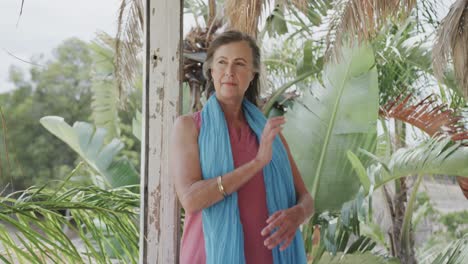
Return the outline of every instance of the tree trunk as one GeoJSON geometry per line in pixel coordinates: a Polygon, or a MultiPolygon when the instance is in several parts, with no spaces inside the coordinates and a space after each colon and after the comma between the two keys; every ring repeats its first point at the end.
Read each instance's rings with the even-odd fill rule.
{"type": "MultiPolygon", "coordinates": [[[[410,232],[410,253],[402,246],[402,240],[401,233],[405,214],[407,207],[409,186],[407,177],[403,177],[396,181],[395,182],[395,193],[392,204],[393,208],[392,221],[393,225],[392,238],[394,252],[401,262],[407,264],[412,264],[416,263],[414,248],[414,232],[410,232]]],[[[398,149],[406,146],[405,140],[406,138],[406,125],[401,121],[395,119],[395,134],[393,142],[394,152],[398,149]]]]}
{"type": "Polygon", "coordinates": [[[181,67],[182,63],[182,13],[183,2],[168,0],[147,0],[145,4],[145,48],[143,107],[143,126],[141,166],[140,263],[178,263],[179,248],[180,210],[174,189],[173,179],[168,177],[168,159],[169,139],[174,120],[181,113],[181,82],[183,75],[181,67]]]}

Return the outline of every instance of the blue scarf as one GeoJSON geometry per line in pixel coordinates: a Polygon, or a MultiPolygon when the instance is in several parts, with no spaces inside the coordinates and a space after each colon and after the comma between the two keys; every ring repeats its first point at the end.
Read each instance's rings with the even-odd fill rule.
{"type": "MultiPolygon", "coordinates": [[[[203,210],[202,217],[207,264],[229,263],[236,264],[245,263],[243,232],[239,209],[237,192],[230,195],[223,200],[203,210]]],[[[224,114],[215,95],[212,95],[201,112],[202,118],[202,123],[198,140],[200,157],[200,161],[203,179],[211,179],[235,170],[228,130],[224,114]]],[[[273,156],[271,161],[263,170],[267,204],[269,215],[279,210],[290,208],[296,204],[296,197],[291,168],[287,153],[278,135],[273,142],[273,156]]],[[[275,264],[299,264],[306,263],[306,256],[302,236],[299,228],[292,243],[282,253],[277,245],[272,251],[273,258],[275,264]]],[[[266,119],[260,110],[245,98],[242,105],[247,122],[259,141],[264,127],[266,123],[266,119]]]]}

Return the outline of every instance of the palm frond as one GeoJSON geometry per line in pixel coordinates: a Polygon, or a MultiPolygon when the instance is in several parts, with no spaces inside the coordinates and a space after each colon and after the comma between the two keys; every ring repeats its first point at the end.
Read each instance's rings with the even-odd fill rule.
{"type": "Polygon", "coordinates": [[[438,17],[440,10],[444,10],[444,2],[440,1],[417,1],[416,8],[416,12],[417,19],[416,23],[418,23],[418,32],[433,32],[440,25],[440,21],[438,17]]]}
{"type": "Polygon", "coordinates": [[[93,57],[93,74],[91,90],[93,94],[91,107],[92,109],[92,118],[96,126],[105,128],[107,131],[106,139],[108,143],[113,137],[120,137],[120,120],[118,115],[119,97],[115,81],[115,70],[113,62],[114,58],[114,49],[115,43],[114,39],[102,31],[98,36],[91,44],[91,48],[94,54],[93,57]]]}
{"type": "Polygon", "coordinates": [[[143,45],[143,33],[144,23],[143,16],[144,12],[143,3],[141,0],[121,0],[121,4],[119,10],[118,20],[117,22],[118,26],[116,35],[115,54],[115,77],[116,77],[118,93],[123,103],[127,92],[132,89],[136,77],[141,68],[140,58],[143,45]]]}
{"type": "MultiPolygon", "coordinates": [[[[402,99],[401,96],[390,102],[380,108],[380,116],[397,119],[417,127],[432,137],[432,136],[445,135],[458,142],[462,145],[468,146],[468,131],[466,128],[466,120],[456,114],[454,110],[449,108],[446,104],[438,104],[432,95],[422,100],[416,104],[409,103],[412,96],[411,94],[402,99]]],[[[458,183],[466,198],[468,199],[468,178],[457,177],[458,183]]]]}
{"type": "Polygon", "coordinates": [[[345,40],[353,42],[356,38],[359,43],[368,42],[388,20],[386,19],[393,18],[403,19],[409,16],[411,11],[416,4],[416,0],[407,0],[403,1],[397,0],[340,0],[336,2],[336,9],[335,13],[332,17],[330,23],[329,31],[327,35],[327,59],[333,56],[336,60],[339,56],[339,52],[345,40]]]}
{"type": "Polygon", "coordinates": [[[412,16],[407,19],[401,26],[390,22],[384,34],[380,34],[372,42],[376,51],[377,68],[379,72],[379,86],[380,104],[382,105],[404,93],[427,94],[428,86],[433,86],[434,81],[431,65],[431,51],[428,47],[432,44],[430,40],[430,35],[425,33],[419,33],[417,20],[412,16]]]}
{"type": "Polygon", "coordinates": [[[468,1],[464,0],[457,0],[450,8],[448,15],[443,19],[437,33],[435,44],[433,50],[433,64],[434,72],[439,79],[443,81],[444,75],[444,70],[450,58],[453,62],[455,77],[466,99],[468,96],[468,30],[465,28],[468,27],[468,1]]]}
{"type": "Polygon", "coordinates": [[[447,246],[436,258],[432,263],[435,264],[462,264],[468,262],[468,235],[466,235],[460,239],[454,241],[447,246]]]}
{"type": "Polygon", "coordinates": [[[0,259],[4,263],[112,263],[116,261],[123,263],[136,263],[138,254],[138,214],[139,196],[124,188],[107,191],[96,187],[84,187],[64,188],[58,191],[47,188],[31,187],[30,189],[4,197],[0,197],[0,259]],[[67,211],[69,212],[69,216],[62,214],[67,211]]]}
{"type": "Polygon", "coordinates": [[[466,167],[468,160],[468,147],[461,145],[460,142],[455,142],[449,138],[441,136],[441,137],[432,138],[415,147],[398,149],[388,160],[381,160],[368,153],[366,154],[375,159],[378,163],[367,168],[367,172],[375,189],[388,182],[409,175],[449,175],[454,176],[458,175],[468,178],[468,167],[466,167]]]}
{"type": "Polygon", "coordinates": [[[228,21],[228,28],[235,29],[244,32],[256,38],[258,31],[258,24],[262,11],[262,7],[268,2],[264,0],[226,0],[225,5],[225,15],[228,21]]]}

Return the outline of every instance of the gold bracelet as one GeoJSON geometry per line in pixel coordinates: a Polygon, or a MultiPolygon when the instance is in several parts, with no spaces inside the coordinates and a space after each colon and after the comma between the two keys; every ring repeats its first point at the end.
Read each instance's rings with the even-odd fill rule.
{"type": "Polygon", "coordinates": [[[227,197],[227,193],[226,193],[222,184],[222,180],[221,176],[218,176],[217,179],[218,188],[219,192],[224,196],[222,197],[227,197]]]}

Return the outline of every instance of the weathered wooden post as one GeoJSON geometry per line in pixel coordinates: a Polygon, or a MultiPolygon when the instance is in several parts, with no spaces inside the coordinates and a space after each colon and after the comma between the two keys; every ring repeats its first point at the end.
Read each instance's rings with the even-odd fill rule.
{"type": "Polygon", "coordinates": [[[145,0],[145,53],[143,93],[143,126],[141,170],[141,211],[140,240],[140,263],[178,263],[180,221],[179,208],[174,188],[173,180],[168,177],[168,153],[170,134],[175,119],[179,114],[181,109],[182,51],[182,22],[183,0],[145,0]]]}

